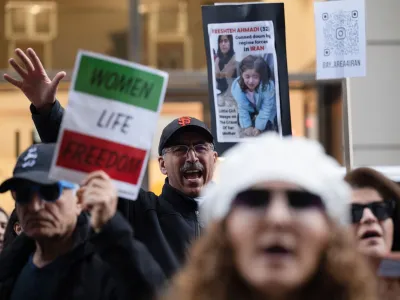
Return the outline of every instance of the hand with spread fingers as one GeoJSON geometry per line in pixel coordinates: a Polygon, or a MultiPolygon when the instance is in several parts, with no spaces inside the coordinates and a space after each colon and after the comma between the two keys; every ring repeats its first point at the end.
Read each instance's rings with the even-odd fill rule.
{"type": "Polygon", "coordinates": [[[62,72],[57,73],[53,80],[49,78],[40,60],[32,48],[28,48],[25,54],[21,49],[16,49],[15,52],[22,62],[24,66],[24,68],[19,65],[13,58],[9,59],[9,63],[20,76],[21,80],[16,79],[7,74],[4,74],[4,79],[21,90],[35,107],[36,109],[44,111],[45,110],[50,109],[55,100],[57,88],[61,80],[65,77],[66,73],[62,72]]]}
{"type": "Polygon", "coordinates": [[[89,174],[82,183],[81,188],[78,190],[77,195],[85,210],[89,211],[91,215],[91,227],[98,233],[102,228],[116,213],[118,200],[117,191],[110,177],[103,171],[96,171],[89,174]]]}

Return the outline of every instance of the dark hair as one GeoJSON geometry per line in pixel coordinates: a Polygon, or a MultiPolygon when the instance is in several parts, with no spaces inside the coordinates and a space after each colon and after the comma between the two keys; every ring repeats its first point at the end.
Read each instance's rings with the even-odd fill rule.
{"type": "Polygon", "coordinates": [[[345,181],[350,184],[351,188],[371,188],[377,191],[381,195],[383,199],[388,200],[395,200],[395,211],[392,217],[394,225],[394,233],[393,240],[392,251],[400,251],[400,187],[394,182],[381,173],[375,170],[370,168],[363,167],[361,168],[355,169],[348,173],[345,177],[345,181]]]}
{"type": "MultiPolygon", "coordinates": [[[[233,49],[233,36],[231,35],[219,35],[218,38],[218,47],[217,56],[219,59],[218,66],[220,70],[223,70],[226,64],[228,64],[234,55],[235,53],[233,49]],[[230,45],[230,47],[228,53],[224,55],[220,48],[220,44],[223,36],[226,36],[229,41],[230,45]]],[[[217,83],[217,89],[221,91],[221,93],[223,93],[228,89],[229,85],[226,78],[218,78],[216,79],[217,83]]],[[[232,76],[233,77],[237,77],[237,71],[235,70],[232,76]]]]}
{"type": "Polygon", "coordinates": [[[218,48],[217,55],[220,60],[219,61],[219,66],[221,70],[222,70],[225,64],[229,62],[229,61],[235,53],[233,47],[233,36],[231,35],[219,35],[218,38],[218,48]],[[223,36],[226,36],[229,41],[230,45],[230,48],[227,54],[224,55],[221,50],[220,47],[221,40],[223,36]],[[221,62],[223,62],[222,66],[221,63],[221,62]]]}
{"type": "Polygon", "coordinates": [[[239,80],[239,84],[243,92],[244,92],[248,89],[244,81],[242,76],[244,72],[251,69],[255,69],[255,70],[260,76],[260,82],[258,86],[257,85],[256,90],[261,83],[264,86],[266,86],[271,78],[271,74],[270,69],[265,61],[262,57],[258,56],[249,55],[242,60],[239,65],[240,76],[239,80]]]}
{"type": "Polygon", "coordinates": [[[5,230],[3,245],[3,250],[13,242],[18,235],[17,234],[14,229],[14,226],[19,220],[15,209],[14,209],[11,214],[5,230]]]}

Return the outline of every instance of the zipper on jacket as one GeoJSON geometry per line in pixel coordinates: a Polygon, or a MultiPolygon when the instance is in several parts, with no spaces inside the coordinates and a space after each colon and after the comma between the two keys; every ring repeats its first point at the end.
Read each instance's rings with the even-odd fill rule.
{"type": "Polygon", "coordinates": [[[195,236],[197,239],[200,235],[201,230],[199,220],[199,213],[200,215],[199,211],[195,211],[196,217],[196,225],[195,236]]]}

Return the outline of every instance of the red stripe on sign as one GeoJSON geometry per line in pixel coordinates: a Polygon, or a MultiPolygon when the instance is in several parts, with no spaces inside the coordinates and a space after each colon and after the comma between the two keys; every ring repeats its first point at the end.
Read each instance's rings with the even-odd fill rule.
{"type": "Polygon", "coordinates": [[[106,140],[82,134],[67,130],[64,130],[57,160],[56,165],[64,168],[87,173],[98,170],[103,170],[113,179],[132,184],[137,184],[146,154],[145,150],[131,147],[106,140]]]}

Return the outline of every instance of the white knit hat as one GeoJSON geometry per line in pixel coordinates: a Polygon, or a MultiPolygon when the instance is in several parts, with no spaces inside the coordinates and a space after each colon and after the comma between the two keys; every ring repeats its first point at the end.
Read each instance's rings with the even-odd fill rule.
{"type": "Polygon", "coordinates": [[[229,212],[234,197],[240,192],[249,188],[254,185],[263,181],[283,181],[295,184],[310,192],[320,196],[323,200],[329,216],[343,224],[348,224],[349,218],[350,188],[343,178],[341,167],[334,159],[326,155],[320,144],[314,141],[303,138],[293,137],[280,137],[274,133],[266,133],[243,143],[238,144],[226,152],[225,159],[220,163],[219,178],[218,182],[207,185],[203,190],[202,194],[204,201],[201,210],[202,221],[206,223],[211,221],[225,218],[229,212]]]}

